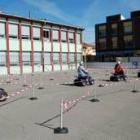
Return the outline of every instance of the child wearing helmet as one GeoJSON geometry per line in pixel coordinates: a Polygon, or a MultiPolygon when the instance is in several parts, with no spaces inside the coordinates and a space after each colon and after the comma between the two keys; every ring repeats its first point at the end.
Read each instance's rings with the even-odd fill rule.
{"type": "Polygon", "coordinates": [[[123,68],[122,69],[121,62],[119,61],[117,61],[117,63],[114,68],[116,76],[117,75],[122,75],[123,80],[126,81],[123,68]]]}
{"type": "Polygon", "coordinates": [[[82,60],[79,64],[79,66],[77,70],[78,76],[80,78],[87,78],[89,76],[88,71],[88,69],[87,71],[83,65],[83,61],[82,60]]]}
{"type": "Polygon", "coordinates": [[[123,69],[121,65],[121,62],[119,61],[117,61],[117,63],[114,68],[115,72],[115,74],[123,74],[123,69]]]}

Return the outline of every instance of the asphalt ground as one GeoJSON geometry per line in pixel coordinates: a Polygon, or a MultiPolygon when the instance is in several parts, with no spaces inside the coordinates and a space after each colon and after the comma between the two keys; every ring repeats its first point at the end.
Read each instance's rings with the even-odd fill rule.
{"type": "Polygon", "coordinates": [[[0,140],[140,140],[140,80],[137,76],[137,70],[133,69],[131,70],[127,70],[128,77],[127,82],[121,81],[117,82],[113,82],[109,80],[110,74],[111,76],[112,69],[89,69],[89,71],[95,80],[95,85],[87,85],[83,87],[73,85],[73,80],[75,79],[76,71],[51,72],[49,73],[40,73],[21,75],[9,75],[11,76],[3,75],[0,76],[0,86],[5,89],[9,96],[7,100],[0,103],[0,140]],[[63,127],[68,128],[68,133],[64,134],[55,134],[53,129],[60,127],[60,101],[63,97],[64,102],[63,127]],[[31,98],[36,98],[35,100],[31,100],[31,98]],[[95,99],[100,101],[94,102],[95,99]],[[132,92],[137,91],[139,92],[132,92]]]}

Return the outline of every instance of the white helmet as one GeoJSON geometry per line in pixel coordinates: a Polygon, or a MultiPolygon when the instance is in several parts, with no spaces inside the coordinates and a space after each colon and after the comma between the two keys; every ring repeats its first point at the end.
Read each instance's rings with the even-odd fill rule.
{"type": "Polygon", "coordinates": [[[82,66],[83,65],[83,61],[82,61],[78,64],[82,66]]]}
{"type": "Polygon", "coordinates": [[[117,61],[117,64],[121,64],[121,62],[119,61],[117,61]]]}

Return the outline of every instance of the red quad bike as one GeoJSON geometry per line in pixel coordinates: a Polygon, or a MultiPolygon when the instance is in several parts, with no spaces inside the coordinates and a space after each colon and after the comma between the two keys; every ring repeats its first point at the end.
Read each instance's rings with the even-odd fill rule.
{"type": "Polygon", "coordinates": [[[95,84],[94,83],[94,79],[92,77],[84,78],[80,78],[76,76],[76,79],[74,81],[74,85],[79,86],[84,86],[88,84],[91,85],[95,84]]]}
{"type": "Polygon", "coordinates": [[[112,73],[112,75],[110,77],[110,81],[118,81],[123,80],[126,81],[127,77],[125,74],[120,74],[112,73]],[[124,80],[124,79],[125,79],[126,80],[124,80]]]}
{"type": "Polygon", "coordinates": [[[0,102],[8,100],[7,99],[8,95],[6,91],[2,88],[0,88],[0,102]]]}

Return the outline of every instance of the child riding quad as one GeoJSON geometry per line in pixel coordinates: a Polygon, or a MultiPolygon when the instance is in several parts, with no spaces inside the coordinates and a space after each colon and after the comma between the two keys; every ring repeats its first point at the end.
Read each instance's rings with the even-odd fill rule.
{"type": "Polygon", "coordinates": [[[87,84],[93,85],[94,83],[94,79],[89,75],[88,70],[85,69],[83,65],[83,62],[81,62],[80,61],[79,66],[77,70],[78,75],[76,79],[74,81],[74,85],[81,86],[85,86],[87,84]]]}
{"type": "Polygon", "coordinates": [[[122,80],[126,81],[127,76],[124,74],[124,71],[121,65],[120,66],[121,62],[119,61],[117,61],[117,63],[114,68],[115,71],[110,78],[110,81],[118,81],[122,80]]]}

